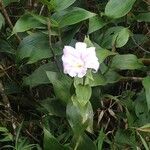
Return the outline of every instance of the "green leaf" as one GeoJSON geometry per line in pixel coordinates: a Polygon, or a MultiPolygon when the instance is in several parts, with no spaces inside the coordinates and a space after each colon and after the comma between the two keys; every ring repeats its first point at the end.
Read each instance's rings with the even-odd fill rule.
{"type": "Polygon", "coordinates": [[[119,18],[124,16],[132,9],[133,5],[134,4],[136,0],[109,0],[109,1],[106,6],[105,9],[105,13],[108,17],[115,18],[113,19],[119,18]]]}
{"type": "Polygon", "coordinates": [[[81,136],[80,136],[77,141],[76,148],[75,146],[76,150],[97,150],[96,146],[92,140],[85,134],[81,136]]]}
{"type": "Polygon", "coordinates": [[[0,52],[14,55],[15,53],[15,51],[7,41],[0,39],[0,52]]]}
{"type": "Polygon", "coordinates": [[[150,22],[150,12],[146,13],[140,13],[137,17],[136,15],[136,19],[140,22],[144,21],[145,22],[150,22]]]}
{"type": "Polygon", "coordinates": [[[100,16],[97,15],[92,17],[89,19],[89,24],[88,33],[91,34],[91,33],[96,31],[104,27],[107,23],[104,21],[103,20],[100,16]]]}
{"type": "Polygon", "coordinates": [[[72,84],[72,80],[68,77],[67,76],[63,76],[63,74],[60,74],[56,72],[48,71],[46,73],[48,78],[50,81],[50,83],[52,83],[54,88],[54,92],[55,92],[57,98],[61,100],[63,101],[61,102],[67,103],[68,99],[69,101],[71,97],[70,92],[69,93],[72,84]]]}
{"type": "Polygon", "coordinates": [[[98,150],[102,150],[103,143],[105,138],[105,134],[103,130],[103,128],[101,128],[98,139],[98,150]]]}
{"type": "Polygon", "coordinates": [[[111,67],[117,69],[125,70],[128,69],[130,70],[139,69],[143,67],[142,61],[141,63],[136,56],[132,54],[126,54],[124,55],[117,55],[113,57],[111,67]]]}
{"type": "Polygon", "coordinates": [[[149,147],[144,138],[141,136],[139,132],[136,133],[139,135],[139,136],[144,146],[145,150],[149,150],[149,147]]]}
{"type": "Polygon", "coordinates": [[[56,150],[68,150],[70,149],[60,144],[56,138],[46,129],[44,127],[44,140],[43,144],[44,150],[51,150],[49,149],[56,150]]]}
{"type": "Polygon", "coordinates": [[[149,132],[150,134],[150,123],[147,124],[139,128],[137,128],[137,130],[145,132],[149,132]]]}
{"type": "Polygon", "coordinates": [[[99,86],[102,85],[106,85],[107,82],[106,81],[105,77],[102,75],[97,73],[93,73],[92,77],[93,79],[92,80],[88,78],[85,79],[89,81],[85,81],[88,82],[91,87],[99,86]]]}
{"type": "Polygon", "coordinates": [[[43,112],[47,113],[48,115],[52,115],[61,117],[65,117],[66,113],[65,112],[65,107],[59,102],[61,101],[51,99],[49,98],[46,99],[41,102],[40,103],[41,107],[39,107],[39,111],[40,110],[43,112]]]}
{"type": "MultiPolygon", "coordinates": [[[[121,145],[122,146],[131,145],[131,146],[135,148],[136,146],[135,134],[131,132],[129,132],[126,130],[118,129],[115,136],[115,141],[116,143],[121,145]]],[[[124,148],[122,147],[124,150],[125,146],[124,148]]]]}
{"type": "Polygon", "coordinates": [[[0,132],[8,132],[7,128],[3,127],[0,127],[0,132]]]}
{"type": "Polygon", "coordinates": [[[113,45],[115,45],[115,47],[119,48],[124,46],[128,41],[129,40],[130,32],[128,29],[129,28],[124,28],[122,29],[117,33],[114,35],[113,40],[113,45]]]}
{"type": "Polygon", "coordinates": [[[18,32],[23,32],[31,29],[40,28],[45,28],[45,27],[41,22],[40,20],[39,22],[39,16],[37,20],[37,17],[35,17],[29,13],[28,13],[26,14],[25,14],[18,19],[13,29],[12,34],[14,34],[18,32]]]}
{"type": "Polygon", "coordinates": [[[118,82],[121,78],[121,76],[115,71],[111,69],[109,69],[104,75],[104,76],[106,79],[106,83],[114,83],[118,82]]]}
{"type": "Polygon", "coordinates": [[[150,40],[148,39],[147,35],[141,34],[132,34],[132,38],[130,38],[128,42],[124,47],[124,49],[129,49],[130,48],[131,49],[137,47],[137,45],[142,45],[150,40]]]}
{"type": "Polygon", "coordinates": [[[83,85],[79,84],[77,85],[76,85],[75,89],[78,102],[82,105],[83,105],[83,106],[87,104],[91,96],[92,92],[91,87],[88,85],[83,85]]]}
{"type": "Polygon", "coordinates": [[[46,71],[56,71],[56,65],[53,63],[49,63],[42,65],[38,68],[30,75],[28,77],[24,77],[23,81],[24,85],[27,85],[31,87],[32,88],[39,85],[45,84],[49,84],[50,82],[47,76],[46,71]]]}
{"type": "Polygon", "coordinates": [[[76,7],[69,9],[65,11],[57,13],[58,14],[54,14],[57,16],[57,20],[55,20],[59,22],[59,25],[61,28],[66,26],[75,24],[87,19],[88,19],[96,15],[96,14],[90,12],[84,9],[76,7]]]}
{"type": "Polygon", "coordinates": [[[4,5],[5,7],[14,2],[19,2],[21,0],[3,0],[4,5]]]}
{"type": "Polygon", "coordinates": [[[0,12],[0,30],[5,23],[5,20],[2,14],[0,12]]]}
{"type": "Polygon", "coordinates": [[[86,105],[85,105],[81,107],[81,106],[77,100],[77,97],[76,96],[72,96],[71,102],[70,100],[69,102],[66,109],[67,118],[71,127],[74,132],[74,134],[79,135],[84,133],[84,130],[89,130],[87,131],[92,132],[93,128],[93,112],[92,107],[89,101],[86,105]]]}
{"type": "Polygon", "coordinates": [[[148,110],[150,110],[150,76],[148,76],[144,78],[142,82],[143,85],[145,89],[146,97],[147,102],[148,110]]]}
{"type": "Polygon", "coordinates": [[[117,54],[113,52],[106,49],[98,49],[97,51],[96,49],[96,54],[99,60],[99,62],[100,64],[104,62],[105,59],[109,56],[111,56],[117,54]]]}
{"type": "Polygon", "coordinates": [[[125,28],[121,26],[116,26],[118,27],[113,27],[109,28],[103,36],[101,43],[101,46],[104,48],[112,48],[113,46],[117,47],[121,47],[125,45],[128,41],[130,34],[130,30],[129,32],[128,28],[125,28]]]}
{"type": "Polygon", "coordinates": [[[27,59],[28,57],[28,64],[34,63],[42,59],[46,58],[50,58],[52,56],[51,52],[49,48],[48,38],[47,35],[40,33],[35,33],[33,34],[28,36],[23,39],[20,44],[18,48],[18,58],[21,60],[26,58],[27,59]]]}
{"type": "Polygon", "coordinates": [[[51,0],[50,3],[51,6],[55,8],[54,9],[57,11],[59,11],[63,10],[67,8],[75,2],[77,0],[51,0]]]}
{"type": "Polygon", "coordinates": [[[87,47],[94,47],[94,45],[90,39],[88,35],[87,38],[85,35],[84,42],[85,43],[87,44],[87,47]]]}

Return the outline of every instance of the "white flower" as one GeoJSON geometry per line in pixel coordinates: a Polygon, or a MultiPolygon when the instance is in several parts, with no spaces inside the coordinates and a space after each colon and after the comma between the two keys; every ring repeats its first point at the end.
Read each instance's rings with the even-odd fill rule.
{"type": "Polygon", "coordinates": [[[96,73],[99,67],[99,65],[98,58],[96,56],[95,47],[89,47],[88,49],[86,43],[78,42],[77,42],[74,48],[70,46],[65,46],[63,50],[63,54],[62,59],[63,63],[64,71],[65,74],[69,74],[71,77],[75,77],[76,76],[80,78],[82,78],[86,73],[88,68],[94,69],[94,70],[96,73]]]}

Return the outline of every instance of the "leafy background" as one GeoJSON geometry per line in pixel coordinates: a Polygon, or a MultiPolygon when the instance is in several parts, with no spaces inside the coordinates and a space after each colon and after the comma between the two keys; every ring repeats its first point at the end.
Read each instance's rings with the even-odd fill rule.
{"type": "Polygon", "coordinates": [[[103,150],[107,149],[116,150],[129,149],[142,150],[144,149],[149,150],[150,146],[150,69],[149,65],[150,63],[149,55],[150,56],[149,44],[150,32],[149,24],[150,20],[150,0],[41,0],[0,0],[0,96],[0,149],[31,150],[31,149],[58,150],[81,150],[85,149],[90,150],[103,150]],[[90,73],[88,76],[90,85],[92,89],[89,97],[89,87],[84,88],[79,86],[76,92],[77,96],[84,99],[83,97],[90,98],[90,102],[84,111],[72,105],[70,100],[75,90],[73,86],[73,79],[63,74],[63,71],[61,59],[63,47],[66,45],[74,46],[77,41],[82,41],[86,42],[88,46],[94,45],[100,64],[100,68],[98,73],[92,75],[92,80],[90,80],[90,73]],[[87,119],[84,125],[79,123],[87,119]],[[77,137],[82,131],[82,136],[77,137]],[[89,129],[85,131],[88,124],[89,129]]]}

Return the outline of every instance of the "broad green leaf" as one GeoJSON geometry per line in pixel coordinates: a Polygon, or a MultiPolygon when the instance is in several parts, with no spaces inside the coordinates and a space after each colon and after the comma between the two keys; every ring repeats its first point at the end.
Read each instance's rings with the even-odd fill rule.
{"type": "Polygon", "coordinates": [[[9,54],[13,54],[14,55],[16,53],[14,49],[12,47],[7,41],[0,39],[0,52],[9,54]]]}
{"type": "Polygon", "coordinates": [[[125,28],[121,26],[116,26],[118,27],[113,27],[109,28],[103,36],[102,40],[101,41],[101,47],[110,49],[111,48],[114,46],[117,47],[121,47],[125,45],[128,41],[130,34],[130,30],[129,32],[128,28],[125,28]]]}
{"type": "Polygon", "coordinates": [[[150,110],[150,76],[148,76],[144,78],[142,82],[143,85],[145,89],[146,97],[147,102],[148,110],[150,110]]]}
{"type": "Polygon", "coordinates": [[[19,2],[21,0],[3,0],[4,5],[5,7],[14,2],[19,2]]]}
{"type": "Polygon", "coordinates": [[[137,97],[135,101],[134,102],[135,104],[134,105],[135,109],[134,107],[132,110],[134,109],[137,117],[138,117],[138,120],[136,122],[138,123],[138,127],[141,126],[148,125],[150,122],[150,111],[149,111],[147,106],[146,95],[144,90],[143,88],[141,92],[137,94],[137,97]]]}
{"type": "Polygon", "coordinates": [[[100,16],[97,15],[92,17],[89,19],[89,24],[88,33],[91,34],[91,33],[96,31],[104,27],[107,23],[104,21],[103,20],[100,16]]]}
{"type": "Polygon", "coordinates": [[[129,145],[135,148],[136,147],[136,143],[135,134],[131,132],[129,132],[126,130],[118,129],[115,135],[115,142],[120,145],[123,146],[129,145]]]}
{"type": "Polygon", "coordinates": [[[96,15],[96,14],[93,13],[81,8],[75,7],[74,8],[68,9],[62,12],[57,13],[55,14],[56,22],[57,20],[59,22],[59,26],[62,28],[66,26],[75,24],[87,19],[88,19],[96,15]],[[56,17],[57,15],[57,19],[56,17]]]}
{"type": "Polygon", "coordinates": [[[68,99],[69,101],[71,97],[70,92],[69,93],[72,84],[72,80],[69,77],[65,76],[62,74],[56,73],[58,72],[47,71],[46,73],[48,78],[53,85],[55,94],[57,98],[61,100],[63,103],[67,103],[68,99]]]}
{"type": "Polygon", "coordinates": [[[53,56],[52,55],[49,47],[48,38],[48,36],[44,34],[40,33],[36,33],[32,34],[24,38],[21,42],[18,48],[18,56],[19,60],[26,59],[24,58],[28,59],[28,64],[34,63],[40,60],[45,58],[49,58],[53,56]]]}
{"type": "Polygon", "coordinates": [[[70,149],[60,144],[56,138],[46,129],[44,127],[44,139],[43,144],[44,150],[51,150],[49,149],[56,150],[68,150],[70,149]]]}
{"type": "Polygon", "coordinates": [[[136,15],[136,19],[140,22],[144,21],[145,22],[150,22],[150,12],[146,12],[148,13],[140,13],[137,17],[136,15]]]}
{"type": "Polygon", "coordinates": [[[5,20],[2,14],[0,12],[0,30],[5,23],[5,20]]]}
{"type": "MultiPolygon", "coordinates": [[[[92,78],[94,79],[90,80],[92,79],[85,79],[88,80],[89,85],[92,87],[103,85],[107,85],[105,84],[107,83],[105,77],[102,75],[97,73],[93,73],[92,78]]],[[[86,82],[87,82],[87,81],[86,80],[86,82]]]]}
{"type": "Polygon", "coordinates": [[[125,16],[132,8],[134,3],[135,3],[136,0],[109,0],[109,1],[106,6],[105,9],[105,13],[108,17],[115,18],[115,19],[118,18],[125,16]]]}
{"type": "Polygon", "coordinates": [[[60,11],[66,9],[67,8],[75,2],[77,0],[51,0],[50,3],[50,4],[56,11],[60,11]]]}
{"type": "Polygon", "coordinates": [[[139,69],[143,67],[142,61],[141,63],[136,56],[132,54],[126,54],[124,55],[117,55],[113,57],[111,67],[117,69],[125,70],[128,69],[130,70],[139,69]]]}
{"type": "Polygon", "coordinates": [[[78,102],[82,105],[83,105],[83,106],[87,104],[91,96],[92,92],[91,87],[88,85],[83,85],[79,84],[77,85],[76,85],[75,89],[78,102]]]}
{"type": "Polygon", "coordinates": [[[105,80],[106,78],[106,83],[114,83],[118,82],[121,78],[121,77],[118,73],[111,69],[109,69],[106,73],[105,75],[104,73],[105,80]]]}
{"type": "Polygon", "coordinates": [[[48,98],[46,99],[41,101],[40,103],[41,107],[37,108],[43,112],[47,113],[48,115],[52,115],[61,117],[65,117],[66,113],[65,112],[65,108],[60,102],[60,101],[53,99],[48,98]]]}
{"type": "Polygon", "coordinates": [[[81,136],[80,136],[77,141],[76,146],[75,145],[76,150],[97,150],[96,146],[92,140],[85,134],[81,136]]]}
{"type": "Polygon", "coordinates": [[[8,132],[7,128],[5,127],[0,127],[0,132],[8,132]]]}
{"type": "Polygon", "coordinates": [[[85,130],[89,130],[87,131],[92,132],[93,120],[93,112],[92,107],[89,101],[86,105],[82,106],[80,106],[79,101],[78,103],[77,98],[74,94],[69,102],[67,106],[66,112],[67,118],[71,127],[74,132],[74,134],[78,135],[83,134],[85,130]]]}
{"type": "Polygon", "coordinates": [[[124,28],[122,29],[117,33],[114,35],[113,40],[113,45],[115,45],[115,47],[119,48],[124,46],[128,41],[129,40],[130,32],[128,29],[129,28],[124,28]]]}
{"type": "Polygon", "coordinates": [[[18,32],[23,32],[31,29],[40,28],[45,28],[45,27],[41,21],[40,22],[39,17],[35,17],[29,13],[28,13],[26,14],[25,14],[18,19],[13,29],[12,34],[14,34],[18,32]]]}
{"type": "Polygon", "coordinates": [[[113,52],[106,49],[98,49],[97,51],[96,49],[96,54],[99,60],[99,62],[100,64],[104,62],[105,59],[109,56],[111,56],[117,54],[113,52]]]}
{"type": "Polygon", "coordinates": [[[30,75],[28,77],[24,77],[23,81],[24,85],[27,85],[31,87],[32,88],[36,86],[45,84],[49,84],[50,82],[47,76],[46,71],[56,71],[56,65],[53,63],[49,63],[42,65],[38,68],[30,75]]]}

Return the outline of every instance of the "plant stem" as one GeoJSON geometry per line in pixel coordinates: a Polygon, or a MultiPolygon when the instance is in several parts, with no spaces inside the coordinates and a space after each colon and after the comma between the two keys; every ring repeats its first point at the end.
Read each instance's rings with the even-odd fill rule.
{"type": "Polygon", "coordinates": [[[16,126],[16,125],[13,114],[11,113],[12,111],[10,103],[8,98],[4,91],[4,87],[1,80],[0,81],[0,93],[2,97],[2,99],[6,109],[8,110],[8,117],[11,119],[12,127],[14,131],[14,135],[16,135],[16,130],[15,132],[16,126]]]}
{"type": "MultiPolygon", "coordinates": [[[[0,9],[2,12],[8,24],[13,31],[13,25],[10,19],[6,9],[5,8],[3,2],[3,0],[0,0],[0,9]]],[[[16,34],[15,33],[16,38],[20,44],[21,40],[20,37],[16,34]]]]}

